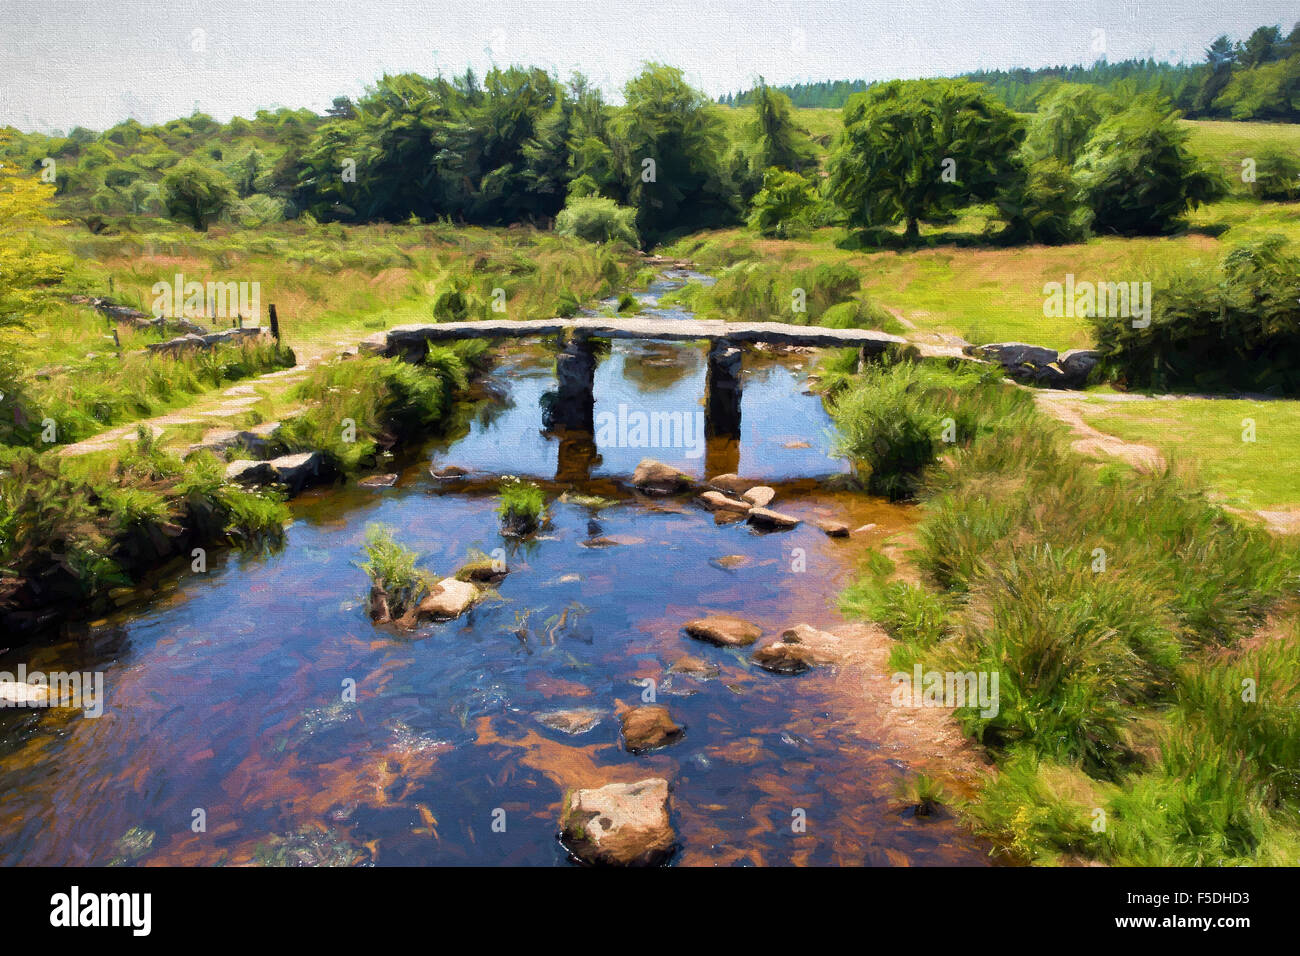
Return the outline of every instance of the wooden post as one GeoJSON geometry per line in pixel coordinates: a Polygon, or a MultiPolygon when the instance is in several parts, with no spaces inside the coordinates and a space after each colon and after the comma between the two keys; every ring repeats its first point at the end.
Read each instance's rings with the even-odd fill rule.
{"type": "Polygon", "coordinates": [[[274,304],[269,304],[268,308],[271,334],[278,344],[280,340],[280,335],[278,319],[276,307],[274,304]]]}

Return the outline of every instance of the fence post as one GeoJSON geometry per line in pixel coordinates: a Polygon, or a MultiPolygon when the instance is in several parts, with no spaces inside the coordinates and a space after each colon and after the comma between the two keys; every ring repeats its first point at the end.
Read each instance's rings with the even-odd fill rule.
{"type": "Polygon", "coordinates": [[[280,335],[277,311],[275,304],[269,304],[268,308],[271,334],[278,345],[280,339],[280,335]]]}

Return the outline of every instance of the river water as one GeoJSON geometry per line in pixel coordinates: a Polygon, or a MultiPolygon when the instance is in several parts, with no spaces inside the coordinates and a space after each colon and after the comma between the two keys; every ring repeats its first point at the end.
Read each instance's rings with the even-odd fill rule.
{"type": "MultiPolygon", "coordinates": [[[[746,653],[698,644],[680,633],[682,622],[706,612],[736,613],[762,625],[767,641],[798,622],[833,627],[835,600],[862,554],[859,539],[829,539],[810,522],[819,517],[877,526],[882,536],[913,521],[907,509],[810,482],[846,470],[831,453],[831,424],[818,398],[804,393],[808,356],[746,354],[740,443],[670,448],[619,447],[615,441],[575,454],[541,433],[540,398],[554,382],[546,350],[516,345],[500,353],[486,398],[466,407],[455,436],[407,455],[394,488],[320,488],[296,499],[284,546],[274,553],[216,555],[205,574],[166,574],[153,601],[40,648],[8,648],[0,656],[0,669],[104,671],[108,704],[97,720],[62,711],[0,711],[0,864],[565,865],[568,858],[555,833],[565,790],[660,775],[670,780],[678,864],[986,864],[988,848],[950,819],[917,820],[899,806],[894,787],[910,772],[897,750],[876,739],[858,704],[866,693],[825,668],[787,678],[753,668],[746,653]],[[647,455],[700,475],[732,470],[777,486],[779,508],[807,520],[793,531],[761,535],[742,523],[723,523],[687,500],[621,498],[612,505],[552,498],[550,522],[532,542],[512,543],[498,534],[492,495],[435,479],[429,468],[455,463],[479,475],[567,476],[579,491],[610,492],[647,455]],[[374,627],[365,616],[366,576],[357,568],[365,527],[384,522],[438,574],[451,574],[472,551],[506,550],[510,572],[490,599],[459,620],[404,633],[374,627]],[[640,702],[646,677],[687,734],[670,748],[638,757],[621,749],[615,708],[640,702]],[[548,728],[537,715],[571,707],[600,711],[600,723],[576,737],[548,728]],[[668,671],[684,653],[715,663],[719,676],[705,681],[668,671]]],[[[642,411],[698,413],[704,392],[704,347],[619,341],[602,360],[596,378],[597,417],[642,411]]],[[[648,312],[690,318],[657,303],[666,281],[641,297],[648,312]]]]}

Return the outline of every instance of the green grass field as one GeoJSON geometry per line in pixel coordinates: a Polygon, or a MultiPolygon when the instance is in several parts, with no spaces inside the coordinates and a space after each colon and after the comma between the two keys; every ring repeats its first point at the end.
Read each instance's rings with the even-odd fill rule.
{"type": "Polygon", "coordinates": [[[1251,509],[1280,510],[1300,508],[1300,440],[1300,402],[1285,400],[1194,399],[1118,402],[1092,398],[1079,404],[1084,421],[1101,431],[1131,441],[1157,447],[1173,464],[1190,466],[1203,483],[1230,505],[1251,509]],[[1253,422],[1253,441],[1244,440],[1253,422]]]}

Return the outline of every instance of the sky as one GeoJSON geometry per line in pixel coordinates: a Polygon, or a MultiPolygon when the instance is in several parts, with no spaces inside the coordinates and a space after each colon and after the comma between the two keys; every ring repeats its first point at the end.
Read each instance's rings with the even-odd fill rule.
{"type": "Polygon", "coordinates": [[[541,65],[563,78],[579,70],[616,100],[623,84],[647,60],[681,66],[689,81],[712,96],[747,88],[759,74],[771,84],[830,79],[882,79],[948,75],[979,69],[1075,64],[1149,56],[1168,61],[1199,61],[1208,42],[1223,32],[1241,40],[1258,25],[1280,25],[1286,34],[1300,13],[1292,0],[762,0],[189,0],[0,0],[0,125],[50,132],[79,125],[100,131],[129,117],[150,124],[202,111],[223,120],[281,106],[322,110],[338,95],[357,95],[386,72],[459,73],[472,66],[480,76],[493,65],[541,65]]]}

